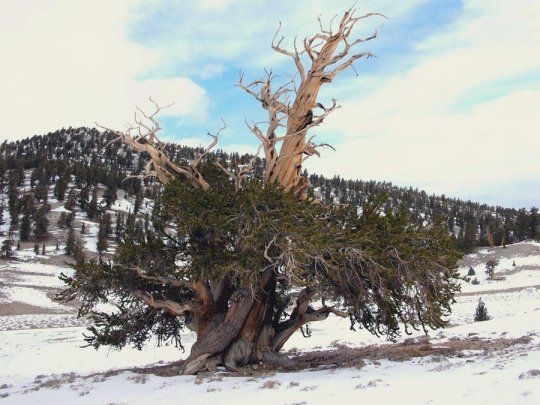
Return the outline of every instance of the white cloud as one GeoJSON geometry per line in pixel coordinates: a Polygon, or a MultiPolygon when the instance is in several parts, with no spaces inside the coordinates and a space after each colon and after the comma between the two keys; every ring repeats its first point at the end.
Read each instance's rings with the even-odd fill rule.
{"type": "Polygon", "coordinates": [[[221,75],[224,69],[224,68],[223,64],[219,63],[210,63],[205,65],[199,70],[198,75],[200,78],[205,79],[211,78],[213,77],[217,77],[221,75]]]}
{"type": "MultiPolygon", "coordinates": [[[[264,0],[238,1],[223,0],[198,0],[200,1],[171,3],[158,2],[159,7],[164,7],[169,11],[168,18],[175,18],[175,23],[167,27],[166,35],[160,36],[160,40],[155,49],[159,52],[162,71],[168,72],[180,69],[198,76],[200,66],[209,62],[226,64],[235,70],[253,68],[261,69],[270,67],[275,68],[280,64],[289,62],[288,58],[271,51],[270,44],[281,20],[282,32],[286,39],[286,44],[291,45],[295,36],[302,38],[319,30],[318,16],[322,18],[323,23],[329,23],[334,15],[342,12],[355,4],[355,1],[331,0],[312,0],[307,7],[305,2],[271,2],[264,0]]],[[[387,14],[393,18],[398,18],[427,0],[410,0],[406,2],[396,2],[392,0],[371,1],[369,5],[357,4],[357,15],[375,11],[387,14]]],[[[380,20],[373,19],[358,24],[358,36],[372,33],[374,28],[380,26],[380,20]]],[[[144,9],[152,10],[156,5],[156,0],[143,0],[144,9]]],[[[144,25],[149,13],[140,12],[140,23],[144,25]]],[[[336,25],[338,20],[333,20],[336,25]]]]}
{"type": "Polygon", "coordinates": [[[540,89],[518,89],[488,100],[477,100],[475,104],[459,108],[460,103],[480,85],[488,86],[495,81],[516,77],[523,73],[540,70],[540,48],[532,35],[540,30],[540,3],[533,1],[510,2],[487,0],[465,1],[464,14],[442,34],[431,36],[418,46],[417,60],[411,69],[395,73],[390,77],[372,77],[377,83],[376,90],[364,97],[342,100],[343,108],[334,113],[322,130],[336,135],[323,140],[336,140],[337,152],[325,152],[324,159],[311,161],[308,166],[313,170],[329,174],[345,173],[352,178],[388,180],[404,185],[413,184],[433,192],[473,197],[480,194],[480,189],[491,189],[491,202],[501,201],[506,190],[496,187],[504,182],[540,180],[537,147],[538,108],[540,101],[540,89]]]}
{"type": "Polygon", "coordinates": [[[132,119],[134,106],[151,96],[162,104],[176,102],[166,113],[188,116],[195,120],[206,118],[207,101],[205,91],[191,80],[184,77],[175,77],[159,80],[137,80],[157,62],[156,53],[127,40],[124,28],[130,16],[128,1],[106,1],[80,2],[61,0],[44,2],[39,0],[29,1],[22,0],[5,5],[0,20],[0,46],[5,56],[0,67],[0,111],[4,111],[0,133],[0,139],[15,139],[55,130],[67,126],[93,125],[94,121],[112,127],[123,127],[126,122],[132,119]]]}
{"type": "Polygon", "coordinates": [[[231,0],[199,0],[197,5],[199,6],[204,10],[219,10],[224,9],[229,6],[229,4],[233,1],[231,0]]]}

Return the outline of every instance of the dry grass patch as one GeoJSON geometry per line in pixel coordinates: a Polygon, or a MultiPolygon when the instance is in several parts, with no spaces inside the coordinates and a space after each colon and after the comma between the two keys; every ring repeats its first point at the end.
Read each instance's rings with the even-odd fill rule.
{"type": "Polygon", "coordinates": [[[264,382],[262,386],[259,388],[264,389],[274,389],[278,388],[281,384],[279,381],[275,380],[269,380],[265,382],[264,382]]]}

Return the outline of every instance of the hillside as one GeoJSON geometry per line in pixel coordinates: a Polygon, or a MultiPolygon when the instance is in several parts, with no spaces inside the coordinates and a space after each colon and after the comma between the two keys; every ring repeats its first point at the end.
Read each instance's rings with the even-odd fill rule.
{"type": "Polygon", "coordinates": [[[139,351],[127,347],[120,351],[83,349],[84,321],[77,319],[74,309],[53,302],[50,298],[60,285],[57,275],[71,269],[54,264],[54,257],[47,256],[0,262],[0,362],[0,397],[5,404],[66,402],[75,403],[121,403],[136,404],[159,403],[221,404],[233,401],[240,404],[262,403],[309,404],[377,402],[390,403],[477,404],[481,403],[534,404],[540,402],[540,327],[537,321],[540,308],[540,243],[522,242],[502,248],[480,249],[462,259],[459,271],[464,276],[473,268],[479,285],[462,280],[462,293],[457,295],[448,327],[425,335],[419,332],[399,339],[397,344],[389,344],[362,330],[351,331],[347,320],[329,318],[327,322],[312,324],[310,339],[297,333],[284,348],[298,363],[293,370],[247,368],[238,376],[219,369],[218,373],[195,376],[177,376],[177,361],[186,357],[194,337],[188,333],[184,340],[186,353],[172,346],[157,348],[151,344],[139,351]],[[475,323],[474,317],[479,298],[485,302],[491,320],[475,323]],[[495,258],[499,260],[493,280],[485,275],[485,262],[495,258]]]}
{"type": "MultiPolygon", "coordinates": [[[[126,176],[141,174],[146,163],[145,156],[140,156],[124,148],[120,142],[109,144],[114,137],[110,134],[87,128],[68,128],[44,135],[9,143],[5,141],[0,145],[0,240],[2,244],[2,255],[20,257],[29,255],[62,256],[61,260],[72,260],[74,256],[112,253],[117,242],[127,235],[142,235],[152,227],[152,202],[161,190],[151,179],[140,180],[126,176]]],[[[441,196],[429,195],[423,190],[395,187],[390,183],[359,180],[349,180],[339,177],[330,179],[314,174],[309,177],[313,193],[325,202],[350,203],[360,207],[366,202],[386,195],[388,199],[381,199],[381,210],[405,210],[409,212],[411,220],[423,226],[438,220],[445,221],[459,248],[466,252],[478,246],[503,245],[540,237],[540,220],[537,208],[514,210],[441,196]]],[[[200,150],[169,143],[165,149],[173,161],[185,161],[193,158],[200,150]]],[[[245,163],[251,157],[217,151],[214,157],[220,161],[245,163]]],[[[261,160],[256,160],[255,169],[260,171],[263,166],[261,160]]]]}
{"type": "MultiPolygon", "coordinates": [[[[397,344],[389,344],[362,330],[352,331],[348,320],[332,318],[304,329],[307,338],[297,332],[283,349],[297,364],[288,370],[253,365],[234,375],[224,369],[209,375],[178,377],[178,368],[195,340],[190,331],[182,339],[186,352],[172,346],[160,347],[149,345],[140,351],[127,347],[120,351],[82,349],[87,321],[76,317],[76,309],[52,300],[63,284],[57,276],[72,271],[68,263],[99,255],[109,257],[124,238],[148,237],[153,231],[153,214],[160,187],[150,179],[126,178],[130,174],[141,174],[146,158],[132,153],[117,143],[109,144],[113,135],[86,128],[69,129],[0,146],[1,223],[2,257],[0,263],[0,397],[6,403],[24,403],[69,401],[75,403],[178,403],[180,391],[186,403],[262,402],[286,404],[371,401],[388,402],[398,399],[403,403],[484,403],[496,400],[503,403],[536,403],[540,398],[537,383],[540,372],[540,330],[535,320],[540,309],[540,244],[529,239],[538,238],[538,210],[519,210],[491,207],[382,183],[310,175],[312,191],[326,202],[357,204],[359,208],[367,201],[380,199],[380,210],[407,210],[413,222],[426,226],[437,220],[445,220],[460,249],[473,251],[460,261],[461,286],[447,328],[424,335],[420,331],[399,338],[397,344]],[[475,311],[481,297],[491,318],[485,322],[474,322],[475,311]],[[486,276],[485,267],[489,260],[497,260],[494,277],[486,276]]],[[[169,144],[166,151],[176,162],[193,158],[200,150],[169,144]]],[[[246,162],[249,157],[216,152],[217,160],[246,162]]]]}

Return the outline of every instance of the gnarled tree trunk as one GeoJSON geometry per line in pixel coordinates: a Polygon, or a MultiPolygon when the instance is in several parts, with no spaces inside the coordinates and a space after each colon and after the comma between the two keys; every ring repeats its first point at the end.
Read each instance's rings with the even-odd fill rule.
{"type": "Polygon", "coordinates": [[[309,305],[311,300],[315,295],[315,290],[307,287],[299,293],[292,313],[283,320],[285,308],[277,305],[275,297],[275,278],[271,274],[265,286],[255,291],[245,287],[237,289],[232,295],[226,312],[221,312],[215,308],[211,308],[206,312],[199,315],[196,329],[197,339],[184,365],[183,374],[193,374],[203,370],[213,371],[217,365],[222,365],[231,370],[237,370],[240,366],[261,362],[283,367],[291,367],[294,363],[280,352],[287,340],[301,327],[307,323],[326,319],[330,313],[346,318],[348,314],[326,306],[316,310],[309,305]]]}

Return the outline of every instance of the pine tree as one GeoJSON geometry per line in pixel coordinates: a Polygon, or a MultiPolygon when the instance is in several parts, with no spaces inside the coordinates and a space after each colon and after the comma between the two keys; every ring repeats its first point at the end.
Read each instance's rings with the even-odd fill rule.
{"type": "Polygon", "coordinates": [[[92,197],[88,205],[86,210],[88,218],[91,220],[95,220],[97,218],[98,212],[97,188],[98,187],[94,187],[92,193],[92,197]]]}
{"type": "Polygon", "coordinates": [[[488,315],[487,309],[484,303],[480,297],[475,311],[474,322],[485,321],[486,321],[492,318],[488,315]]]}
{"type": "Polygon", "coordinates": [[[91,186],[89,184],[85,184],[81,189],[78,200],[80,206],[82,210],[86,210],[88,203],[90,194],[90,190],[91,186]]]}
{"type": "Polygon", "coordinates": [[[69,175],[62,175],[55,184],[54,190],[53,193],[55,197],[56,197],[58,201],[63,201],[65,197],[65,195],[69,181],[69,175]]]}
{"type": "Polygon", "coordinates": [[[84,251],[83,243],[79,237],[75,236],[73,255],[76,262],[76,264],[82,265],[85,262],[86,258],[84,251]]]}
{"type": "Polygon", "coordinates": [[[13,173],[13,178],[15,182],[15,185],[19,187],[24,185],[25,177],[24,168],[21,163],[18,163],[13,173]]]}
{"type": "Polygon", "coordinates": [[[20,230],[20,239],[23,241],[28,241],[30,236],[31,230],[31,223],[29,215],[26,212],[21,219],[20,230]]]}
{"type": "Polygon", "coordinates": [[[69,193],[66,201],[64,205],[64,206],[67,210],[74,211],[75,208],[77,203],[76,202],[76,193],[74,189],[71,189],[69,193]]]}
{"type": "Polygon", "coordinates": [[[9,258],[13,255],[12,250],[12,241],[9,239],[5,239],[2,243],[1,248],[2,256],[7,259],[8,258],[9,258]]]}
{"type": "Polygon", "coordinates": [[[115,237],[115,239],[118,243],[121,239],[125,229],[124,224],[124,214],[121,212],[117,212],[116,215],[115,237]]]}
{"type": "Polygon", "coordinates": [[[529,233],[528,237],[533,240],[537,240],[540,239],[540,217],[538,213],[538,209],[536,207],[532,207],[530,210],[529,229],[529,233]]]}
{"type": "Polygon", "coordinates": [[[41,168],[36,167],[32,172],[30,176],[30,188],[33,190],[35,187],[36,183],[38,180],[40,176],[40,174],[41,168]]]}
{"type": "Polygon", "coordinates": [[[18,224],[19,220],[18,216],[20,211],[19,198],[19,190],[16,181],[12,178],[10,181],[8,191],[8,207],[11,220],[11,225],[15,225],[18,224]]]}
{"type": "Polygon", "coordinates": [[[530,234],[530,219],[527,212],[524,208],[519,210],[518,211],[517,216],[515,224],[515,235],[518,241],[525,240],[530,234]]]}
{"type": "Polygon", "coordinates": [[[115,182],[112,178],[110,185],[105,189],[104,196],[107,208],[110,208],[113,203],[117,200],[117,187],[115,182]]]}
{"type": "Polygon", "coordinates": [[[477,228],[476,223],[471,216],[467,222],[466,222],[463,239],[461,248],[465,252],[470,252],[475,246],[477,232],[477,228]]]}
{"type": "Polygon", "coordinates": [[[135,197],[133,213],[136,215],[140,210],[142,206],[144,196],[143,194],[143,190],[142,183],[138,182],[135,187],[135,197]]]}
{"type": "Polygon", "coordinates": [[[2,256],[7,259],[12,257],[13,255],[13,248],[12,248],[14,244],[13,236],[13,232],[11,229],[8,233],[7,238],[3,241],[1,246],[0,248],[2,256]]]}
{"type": "Polygon", "coordinates": [[[46,214],[47,210],[47,205],[43,204],[36,212],[34,219],[34,232],[35,236],[39,239],[43,238],[47,234],[48,230],[49,221],[46,214]]]}
{"type": "Polygon", "coordinates": [[[67,216],[66,212],[61,212],[58,219],[57,224],[61,229],[64,228],[66,228],[66,220],[67,216]]]}
{"type": "Polygon", "coordinates": [[[66,241],[65,250],[65,254],[68,255],[72,255],[74,251],[75,247],[75,240],[76,242],[75,232],[73,228],[69,228],[68,235],[66,241]]]}
{"type": "Polygon", "coordinates": [[[104,212],[106,213],[103,213],[100,220],[103,224],[105,234],[107,237],[112,234],[113,230],[112,229],[112,221],[110,213],[104,212]]]}
{"type": "Polygon", "coordinates": [[[135,233],[135,228],[136,218],[135,214],[130,211],[131,212],[128,212],[125,224],[125,235],[129,237],[133,236],[135,233]]]}
{"type": "Polygon", "coordinates": [[[26,214],[32,217],[35,215],[36,207],[34,194],[30,193],[26,193],[28,194],[23,195],[21,199],[20,198],[21,211],[25,214],[26,214]]]}
{"type": "Polygon", "coordinates": [[[101,255],[107,250],[108,246],[106,230],[107,226],[106,222],[107,221],[102,219],[99,224],[99,227],[97,239],[97,250],[100,255],[101,255]]]}
{"type": "Polygon", "coordinates": [[[34,196],[36,200],[37,201],[46,202],[48,199],[48,192],[49,186],[48,188],[48,183],[41,183],[41,182],[35,187],[34,192],[34,196]]]}

